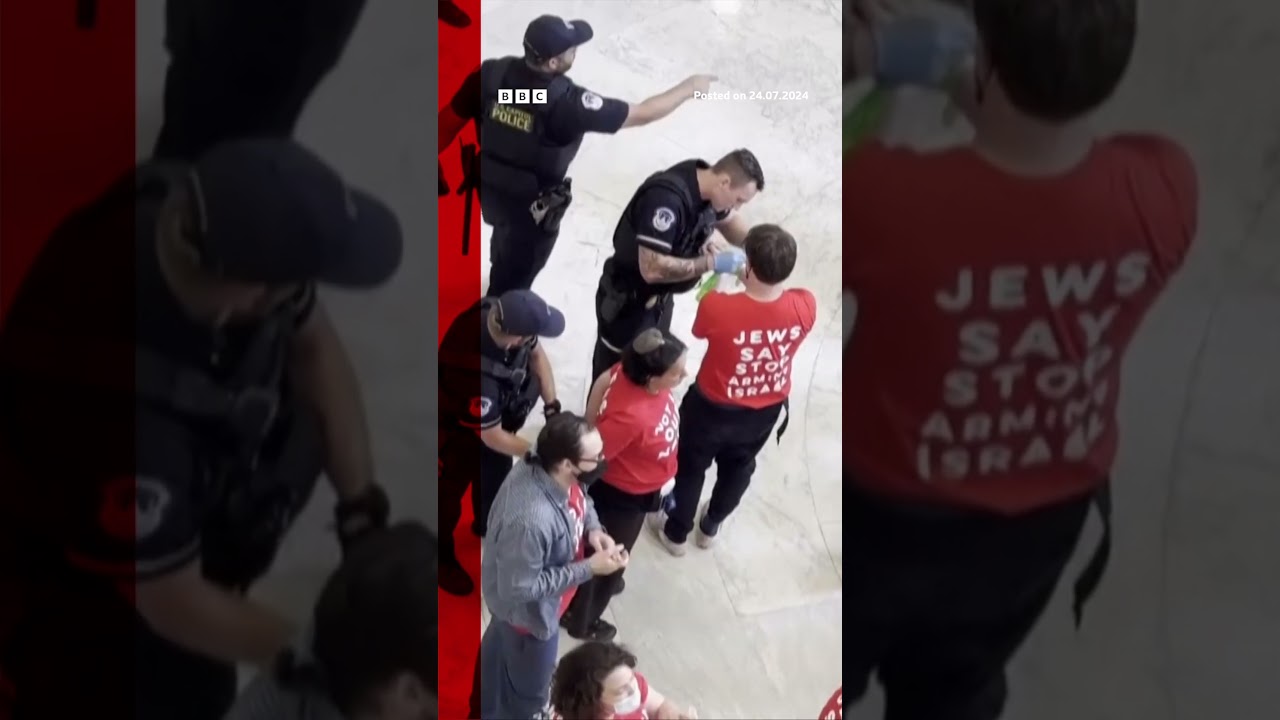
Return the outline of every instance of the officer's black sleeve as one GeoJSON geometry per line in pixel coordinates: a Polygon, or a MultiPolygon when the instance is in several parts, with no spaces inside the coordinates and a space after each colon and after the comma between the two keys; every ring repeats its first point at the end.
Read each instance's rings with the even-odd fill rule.
{"type": "Polygon", "coordinates": [[[636,241],[638,245],[664,255],[674,255],[681,231],[681,226],[685,221],[681,199],[671,191],[658,187],[653,187],[645,190],[637,200],[632,210],[632,221],[637,233],[636,241]]]}
{"type": "MultiPolygon", "coordinates": [[[[466,407],[460,407],[457,414],[459,423],[464,427],[474,430],[485,430],[499,425],[502,418],[502,408],[500,404],[500,389],[496,380],[485,375],[481,375],[478,386],[479,394],[466,400],[466,407]]],[[[473,377],[471,387],[476,387],[473,377]]]]}
{"type": "Polygon", "coordinates": [[[553,120],[557,135],[576,136],[588,133],[615,134],[621,129],[627,118],[629,111],[629,103],[599,95],[581,87],[575,87],[570,94],[556,109],[556,116],[553,120]]]}
{"type": "Polygon", "coordinates": [[[450,101],[450,107],[453,112],[463,119],[472,120],[476,119],[480,113],[482,93],[479,68],[478,68],[467,76],[459,90],[455,94],[450,101]]]}
{"type": "Polygon", "coordinates": [[[87,497],[78,498],[67,550],[70,561],[83,570],[100,575],[142,581],[166,575],[195,561],[200,555],[200,515],[197,506],[195,451],[185,430],[168,419],[140,410],[136,422],[135,473],[101,478],[85,486],[87,497]]]}

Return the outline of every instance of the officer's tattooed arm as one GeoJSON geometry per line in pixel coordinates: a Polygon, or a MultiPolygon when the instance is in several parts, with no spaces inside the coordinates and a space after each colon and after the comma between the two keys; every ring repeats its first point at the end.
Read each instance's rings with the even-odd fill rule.
{"type": "Polygon", "coordinates": [[[679,258],[659,253],[647,247],[639,247],[638,257],[640,273],[646,282],[655,284],[680,282],[698,277],[711,270],[711,259],[705,255],[694,258],[679,258]]]}
{"type": "Polygon", "coordinates": [[[322,306],[317,303],[295,338],[290,370],[296,389],[313,407],[320,417],[323,428],[326,448],[325,469],[340,499],[345,500],[360,497],[374,481],[374,467],[364,405],[356,375],[342,342],[322,306]]]}
{"type": "Polygon", "coordinates": [[[550,405],[557,400],[557,392],[554,375],[549,358],[539,342],[534,347],[531,355],[530,366],[533,373],[539,379],[541,396],[545,405],[550,405]]]}

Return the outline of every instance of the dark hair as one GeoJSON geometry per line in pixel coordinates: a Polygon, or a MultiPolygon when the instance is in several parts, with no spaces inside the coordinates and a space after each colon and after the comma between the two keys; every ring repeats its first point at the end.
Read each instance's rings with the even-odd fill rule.
{"type": "Polygon", "coordinates": [[[315,658],[313,671],[280,678],[288,684],[296,684],[299,678],[310,677],[319,683],[344,714],[352,714],[373,704],[375,694],[402,672],[412,673],[434,692],[438,692],[438,543],[435,536],[421,524],[405,521],[359,541],[328,580],[315,607],[312,649],[315,658]]]}
{"type": "Polygon", "coordinates": [[[621,372],[628,380],[637,385],[644,386],[651,380],[668,372],[680,356],[685,353],[687,346],[668,331],[654,328],[641,332],[623,350],[621,358],[621,372]]]}
{"type": "Polygon", "coordinates": [[[538,434],[533,461],[548,472],[565,460],[576,465],[582,458],[582,437],[592,430],[591,426],[584,417],[566,411],[562,411],[551,416],[538,434]]]}
{"type": "Polygon", "coordinates": [[[985,47],[993,69],[1012,104],[1022,112],[1045,122],[1066,122],[1090,112],[1111,97],[1121,81],[1133,54],[1137,29],[1137,0],[972,0],[974,23],[985,47]]]}
{"type": "Polygon", "coordinates": [[[749,149],[741,148],[730,152],[718,160],[712,167],[713,172],[729,175],[732,187],[740,187],[754,180],[758,191],[763,191],[765,186],[763,172],[755,155],[749,149]]]}
{"type": "Polygon", "coordinates": [[[588,641],[561,657],[553,675],[550,697],[552,707],[566,720],[594,720],[600,716],[600,708],[604,687],[604,679],[617,668],[624,665],[634,669],[637,663],[636,657],[622,646],[609,642],[588,641]]]}
{"type": "Polygon", "coordinates": [[[760,281],[772,285],[785,281],[793,272],[797,259],[797,245],[794,237],[776,224],[762,224],[751,227],[745,239],[744,248],[751,271],[760,281]]]}

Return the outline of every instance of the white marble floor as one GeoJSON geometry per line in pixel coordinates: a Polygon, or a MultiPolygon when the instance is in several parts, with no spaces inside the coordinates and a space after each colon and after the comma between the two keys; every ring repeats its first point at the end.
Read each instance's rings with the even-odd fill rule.
{"type": "MultiPolygon", "coordinates": [[[[808,92],[807,101],[691,101],[666,120],[613,137],[589,136],[573,168],[575,200],[554,256],[533,288],[568,315],[568,332],[548,344],[562,398],[579,409],[585,397],[595,328],[592,301],[600,267],[611,251],[611,233],[629,197],[648,174],[693,156],[713,161],[734,147],[747,146],[761,159],[767,189],[742,212],[752,222],[777,222],[795,234],[802,247],[793,283],[813,290],[819,299],[819,324],[796,362],[794,418],[780,445],[767,447],[750,492],[715,549],[672,558],[644,535],[628,570],[627,591],[612,601],[607,617],[619,627],[619,640],[634,649],[646,674],[666,694],[712,718],[789,718],[813,716],[841,680],[841,545],[839,321],[840,181],[837,148],[839,129],[839,3],[834,0],[710,0],[706,2],[643,0],[627,4],[600,0],[541,2],[484,0],[482,24],[484,57],[518,53],[526,23],[543,12],[592,22],[596,39],[579,49],[572,77],[597,93],[635,102],[700,71],[719,75],[721,91],[787,90],[808,92]]],[[[695,306],[691,296],[679,300],[673,329],[687,338],[695,306]]],[[[694,363],[704,348],[692,342],[694,363]]],[[[562,634],[562,653],[574,644],[562,634]]]]}

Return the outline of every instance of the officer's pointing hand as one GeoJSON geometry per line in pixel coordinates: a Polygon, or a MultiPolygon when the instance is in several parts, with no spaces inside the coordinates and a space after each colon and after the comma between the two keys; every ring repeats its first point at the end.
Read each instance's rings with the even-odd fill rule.
{"type": "Polygon", "coordinates": [[[709,74],[697,74],[686,79],[685,82],[692,94],[705,94],[709,92],[711,84],[719,79],[717,76],[709,74]]]}

